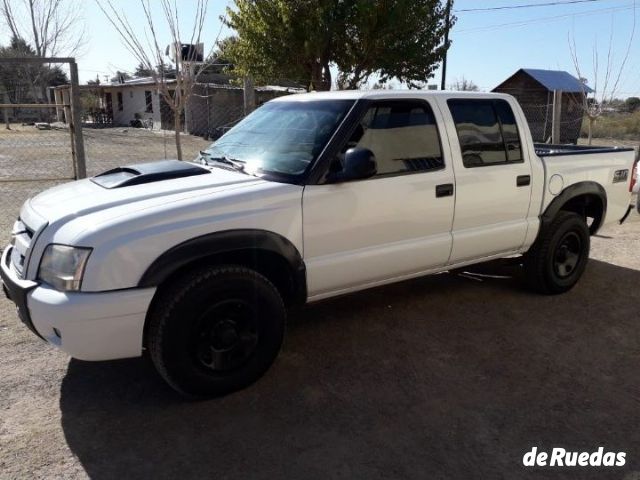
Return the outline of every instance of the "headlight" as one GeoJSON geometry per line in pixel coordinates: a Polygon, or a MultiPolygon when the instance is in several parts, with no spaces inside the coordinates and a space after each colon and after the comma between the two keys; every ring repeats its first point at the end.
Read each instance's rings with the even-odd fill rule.
{"type": "Polygon", "coordinates": [[[80,290],[85,267],[88,258],[92,250],[92,248],[74,247],[56,244],[50,244],[46,248],[41,260],[38,273],[38,278],[59,290],[64,291],[76,291],[80,290]]]}

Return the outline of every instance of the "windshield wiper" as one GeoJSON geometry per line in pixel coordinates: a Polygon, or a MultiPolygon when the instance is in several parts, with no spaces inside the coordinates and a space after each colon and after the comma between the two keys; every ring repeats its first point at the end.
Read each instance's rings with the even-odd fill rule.
{"type": "Polygon", "coordinates": [[[207,165],[211,165],[209,161],[220,163],[231,166],[234,170],[239,171],[245,173],[245,167],[244,162],[224,156],[215,156],[208,152],[204,151],[200,151],[200,155],[204,160],[207,165]]]}

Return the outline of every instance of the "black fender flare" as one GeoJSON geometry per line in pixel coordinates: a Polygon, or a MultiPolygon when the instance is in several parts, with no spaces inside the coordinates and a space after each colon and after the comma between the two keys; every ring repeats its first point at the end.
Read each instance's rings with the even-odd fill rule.
{"type": "Polygon", "coordinates": [[[306,269],[302,256],[293,243],[284,237],[271,231],[255,229],[239,229],[216,232],[197,237],[183,242],[162,253],[146,270],[137,285],[142,288],[158,286],[180,269],[190,264],[216,255],[244,251],[261,251],[275,254],[283,258],[289,266],[293,282],[293,301],[297,304],[305,302],[307,293],[306,282],[306,269]]]}
{"type": "Polygon", "coordinates": [[[591,234],[595,234],[602,224],[606,215],[607,207],[607,198],[605,189],[598,183],[591,181],[584,181],[569,186],[563,190],[560,194],[556,196],[545,210],[541,217],[542,227],[548,225],[562,208],[570,201],[575,198],[585,195],[592,195],[596,196],[601,200],[603,208],[603,212],[600,219],[595,219],[593,224],[590,228],[591,234]]]}

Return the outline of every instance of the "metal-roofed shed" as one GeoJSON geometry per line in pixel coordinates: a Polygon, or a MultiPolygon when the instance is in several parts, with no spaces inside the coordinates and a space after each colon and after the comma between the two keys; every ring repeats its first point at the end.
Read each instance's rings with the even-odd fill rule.
{"type": "Polygon", "coordinates": [[[553,101],[555,91],[562,91],[560,126],[560,142],[576,144],[579,136],[583,118],[583,97],[594,91],[577,78],[565,71],[523,68],[519,70],[492,90],[496,92],[506,93],[515,97],[522,106],[535,142],[548,142],[552,135],[553,101]]]}

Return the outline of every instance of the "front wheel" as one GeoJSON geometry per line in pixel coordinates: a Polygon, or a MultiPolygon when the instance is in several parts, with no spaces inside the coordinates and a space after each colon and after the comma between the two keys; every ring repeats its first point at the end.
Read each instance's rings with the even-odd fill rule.
{"type": "Polygon", "coordinates": [[[569,290],[578,282],[584,271],[588,261],[590,246],[590,233],[584,219],[576,213],[561,211],[551,223],[541,231],[535,243],[525,255],[524,260],[525,277],[529,286],[535,291],[546,294],[556,294],[563,293],[569,290]]]}
{"type": "Polygon", "coordinates": [[[159,374],[178,392],[191,397],[206,397],[223,395],[248,386],[262,376],[278,355],[284,336],[286,312],[279,292],[269,280],[253,270],[239,266],[225,266],[204,268],[187,275],[172,285],[158,292],[159,300],[155,302],[150,315],[147,341],[151,358],[159,374]]]}

